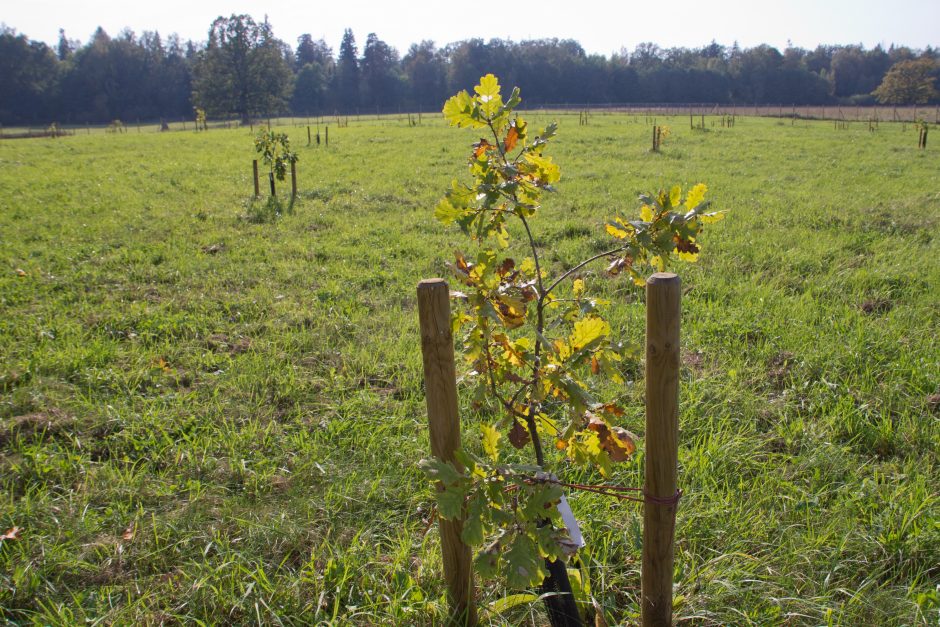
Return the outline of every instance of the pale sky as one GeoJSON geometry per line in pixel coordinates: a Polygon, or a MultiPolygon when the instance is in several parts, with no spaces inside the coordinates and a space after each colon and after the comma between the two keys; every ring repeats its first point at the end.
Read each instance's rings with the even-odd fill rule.
{"type": "Polygon", "coordinates": [[[940,47],[940,0],[776,0],[772,2],[753,0],[716,0],[709,2],[686,0],[621,1],[581,0],[529,0],[521,2],[481,2],[477,0],[389,0],[382,2],[351,0],[320,2],[290,0],[267,4],[240,0],[164,0],[146,3],[129,0],[4,0],[0,13],[0,21],[31,38],[55,45],[60,27],[65,29],[68,37],[86,43],[99,24],[113,37],[126,26],[137,33],[157,29],[163,36],[176,32],[185,40],[204,41],[210,24],[218,16],[246,12],[260,22],[267,13],[276,35],[294,48],[298,36],[304,32],[325,40],[337,52],[344,28],[352,28],[361,52],[367,33],[374,32],[404,55],[409,45],[428,38],[440,45],[473,37],[520,40],[551,37],[576,39],[590,53],[610,54],[649,40],[664,48],[675,46],[700,47],[714,40],[729,47],[736,39],[743,48],[765,43],[784,49],[789,41],[798,46],[814,49],[817,44],[907,45],[913,48],[940,47]],[[488,15],[474,16],[474,5],[486,6],[488,15]]]}

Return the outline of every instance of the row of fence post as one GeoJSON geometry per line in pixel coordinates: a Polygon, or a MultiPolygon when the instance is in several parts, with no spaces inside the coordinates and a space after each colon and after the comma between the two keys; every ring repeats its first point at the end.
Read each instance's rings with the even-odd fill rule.
{"type": "MultiPolygon", "coordinates": [[[[647,282],[646,359],[646,407],[644,512],[641,587],[641,622],[644,627],[670,625],[672,620],[672,594],[675,520],[678,501],[677,479],[678,429],[678,389],[680,358],[679,345],[681,285],[679,277],[670,273],[656,273],[647,282]]],[[[417,286],[417,296],[431,451],[436,458],[460,467],[455,455],[461,444],[453,337],[448,283],[440,278],[423,280],[417,286]]],[[[477,624],[478,616],[475,604],[471,549],[461,540],[462,520],[439,520],[444,575],[454,623],[471,626],[477,624]]]]}
{"type": "Polygon", "coordinates": [[[660,150],[662,134],[662,127],[654,124],[652,132],[652,151],[657,152],[660,150]]]}

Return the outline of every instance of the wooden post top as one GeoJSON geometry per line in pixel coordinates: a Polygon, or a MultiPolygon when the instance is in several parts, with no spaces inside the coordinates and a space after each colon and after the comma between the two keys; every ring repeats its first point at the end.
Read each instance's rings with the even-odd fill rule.
{"type": "Polygon", "coordinates": [[[657,272],[652,275],[647,279],[647,283],[651,284],[680,280],[677,274],[669,272],[657,272]]]}
{"type": "Polygon", "coordinates": [[[429,278],[421,280],[418,284],[418,288],[419,290],[440,288],[438,287],[442,286],[447,286],[446,280],[442,278],[429,278]]]}

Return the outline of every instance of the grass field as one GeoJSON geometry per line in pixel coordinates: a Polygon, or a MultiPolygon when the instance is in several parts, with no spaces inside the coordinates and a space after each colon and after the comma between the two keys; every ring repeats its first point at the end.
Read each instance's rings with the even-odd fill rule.
{"type": "MultiPolygon", "coordinates": [[[[0,543],[0,616],[10,623],[440,624],[446,615],[437,533],[426,528],[433,495],[415,463],[428,453],[415,298],[417,280],[438,275],[464,237],[435,223],[432,207],[463,166],[473,134],[425,117],[419,128],[390,119],[330,129],[330,148],[305,147],[306,129],[289,129],[300,151],[298,200],[280,211],[251,200],[252,139],[246,130],[85,136],[0,142],[0,531],[20,528],[0,543]]],[[[884,123],[872,134],[863,124],[836,131],[831,122],[738,118],[736,127],[690,131],[687,118],[659,119],[673,129],[660,154],[649,153],[650,131],[642,116],[593,116],[586,128],[566,114],[553,152],[563,178],[535,227],[553,273],[608,244],[602,224],[616,212],[636,211],[635,195],[667,184],[707,182],[715,206],[732,212],[706,234],[702,261],[679,268],[685,285],[679,482],[685,493],[677,525],[675,616],[684,625],[937,625],[940,610],[940,150],[917,151],[915,129],[884,123]]],[[[638,615],[641,510],[579,492],[570,498],[589,542],[582,558],[609,624],[631,624],[638,615]]],[[[609,318],[625,341],[640,341],[644,308],[622,278],[606,279],[598,268],[586,277],[589,288],[615,302],[609,318]]],[[[483,615],[492,624],[544,624],[541,606],[536,604],[483,615]]],[[[623,425],[642,436],[642,384],[612,391],[631,409],[623,425]]],[[[614,482],[640,485],[642,458],[618,467],[614,482]]],[[[484,607],[510,592],[487,583],[481,593],[484,607]]],[[[468,438],[476,446],[472,414],[465,410],[468,438]]]]}

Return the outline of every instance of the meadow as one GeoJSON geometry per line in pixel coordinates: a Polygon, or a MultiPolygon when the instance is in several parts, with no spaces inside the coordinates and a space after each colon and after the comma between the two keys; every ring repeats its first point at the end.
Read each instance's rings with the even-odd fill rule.
{"type": "MultiPolygon", "coordinates": [[[[419,127],[393,116],[330,127],[330,146],[306,146],[306,128],[285,126],[299,152],[299,197],[276,205],[252,198],[252,138],[247,129],[109,134],[0,141],[0,533],[0,617],[9,624],[442,624],[447,615],[437,533],[429,523],[433,495],[416,462],[429,454],[414,289],[420,278],[449,275],[445,264],[466,238],[434,221],[432,209],[454,176],[463,180],[472,134],[425,114],[419,127]]],[[[656,119],[672,129],[659,154],[649,151],[651,128],[643,115],[593,115],[580,127],[577,114],[535,113],[529,123],[561,122],[552,154],[563,171],[558,193],[548,197],[536,238],[554,272],[608,246],[604,221],[637,210],[636,195],[665,185],[707,183],[714,207],[730,213],[705,234],[701,261],[677,267],[684,284],[679,479],[683,491],[676,531],[675,618],[682,625],[935,625],[940,614],[940,150],[917,150],[914,126],[882,122],[875,133],[862,121],[837,131],[831,122],[740,117],[734,126],[690,130],[687,116],[656,119]]],[[[609,624],[633,624],[638,616],[641,509],[597,495],[577,492],[569,497],[589,544],[581,555],[584,575],[609,624]]],[[[612,301],[609,318],[624,342],[642,341],[643,300],[623,277],[607,278],[597,266],[584,276],[589,289],[612,301]]],[[[514,592],[487,581],[479,591],[484,621],[493,624],[545,624],[539,602],[499,611],[498,599],[514,592]]],[[[612,392],[629,409],[622,425],[643,436],[642,367],[625,365],[628,384],[612,392]]],[[[641,455],[615,469],[613,483],[641,485],[643,463],[641,455]]],[[[476,415],[464,403],[465,441],[477,447],[476,415]]]]}

